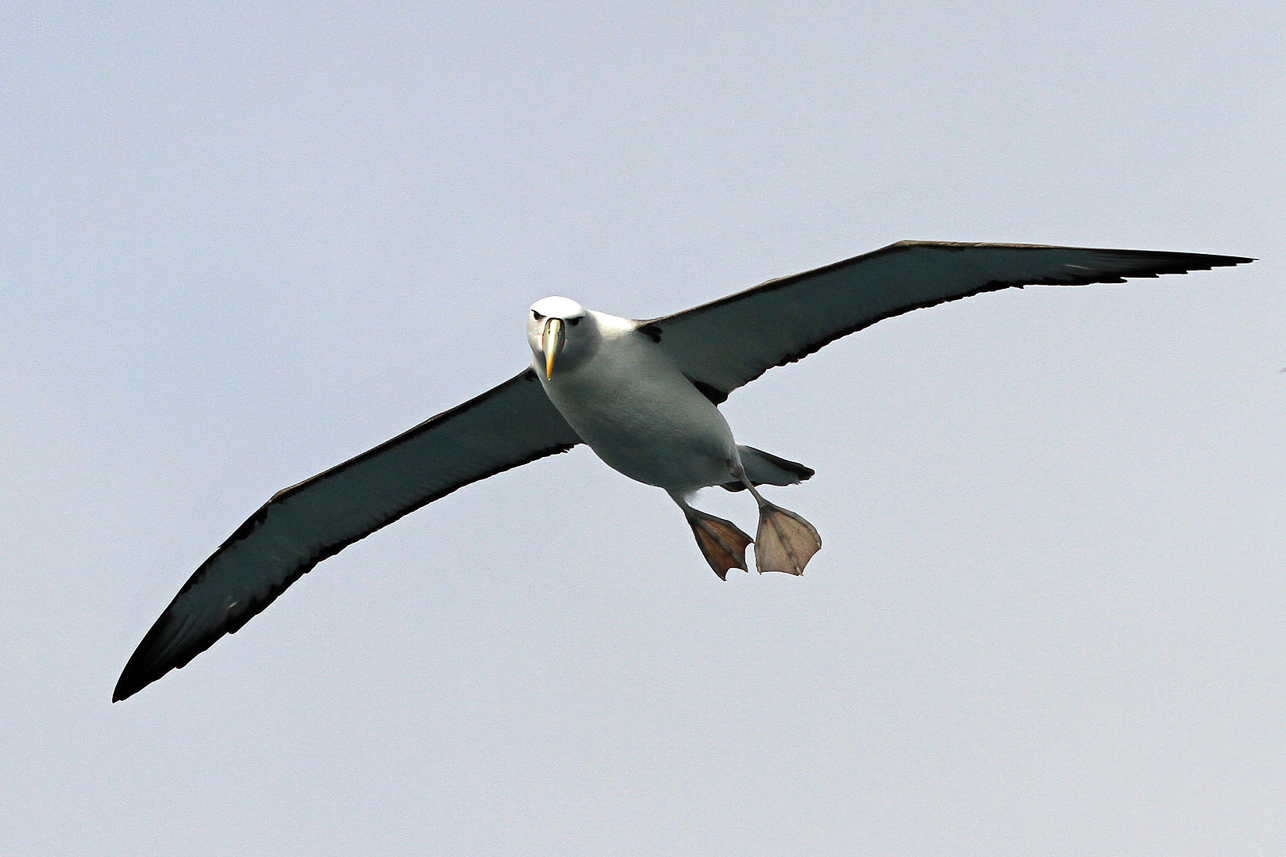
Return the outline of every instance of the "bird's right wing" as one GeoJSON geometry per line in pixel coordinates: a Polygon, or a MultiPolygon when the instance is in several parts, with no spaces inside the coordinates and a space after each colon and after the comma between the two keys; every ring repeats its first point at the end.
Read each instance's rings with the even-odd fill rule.
{"type": "Polygon", "coordinates": [[[493,389],[319,475],[277,493],[229,537],[208,560],[198,568],[144,638],[126,666],[115,689],[113,701],[125,699],[174,668],[179,669],[225,634],[235,632],[317,563],[406,514],[465,485],[550,454],[565,452],[581,440],[549,401],[531,368],[493,389]]]}
{"type": "Polygon", "coordinates": [[[720,403],[733,390],[772,368],[800,359],[838,338],[895,315],[986,292],[1027,285],[1076,285],[1123,282],[1128,277],[1153,277],[1251,262],[1248,258],[1201,254],[1028,245],[903,241],[851,259],[776,280],[672,315],[640,323],[640,329],[656,340],[693,382],[712,400],[720,403]]]}

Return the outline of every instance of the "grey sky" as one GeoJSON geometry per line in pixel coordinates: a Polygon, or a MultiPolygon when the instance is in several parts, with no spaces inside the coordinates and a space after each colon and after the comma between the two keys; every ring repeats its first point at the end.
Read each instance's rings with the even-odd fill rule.
{"type": "MultiPolygon", "coordinates": [[[[1286,581],[1286,379],[1285,235],[1286,11],[1264,4],[879,5],[654,5],[635,11],[565,4],[333,8],[301,14],[237,4],[157,11],[112,4],[10,4],[0,11],[1,419],[0,626],[0,829],[13,854],[357,854],[1280,854],[1286,846],[1286,581]],[[771,496],[816,523],[826,543],[803,577],[711,574],[669,498],[614,474],[583,449],[468,487],[326,561],[239,633],[122,705],[107,702],[124,660],[191,571],[266,497],[506,378],[525,364],[525,307],[549,293],[620,315],[653,316],[906,238],[1051,243],[1254,255],[1253,266],[1112,286],[997,293],[891,320],[756,381],[724,406],[739,439],[817,468],[813,481],[771,496]]],[[[753,503],[720,493],[705,505],[750,527],[753,503]]]]}

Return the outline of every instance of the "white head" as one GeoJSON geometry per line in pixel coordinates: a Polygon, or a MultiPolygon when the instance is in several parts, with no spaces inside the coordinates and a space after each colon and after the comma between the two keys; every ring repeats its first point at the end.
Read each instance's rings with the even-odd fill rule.
{"type": "Polygon", "coordinates": [[[527,333],[529,344],[533,352],[533,365],[548,380],[552,380],[555,359],[562,368],[571,368],[596,348],[601,337],[592,314],[578,303],[568,298],[555,296],[543,298],[532,305],[528,314],[527,333]]]}

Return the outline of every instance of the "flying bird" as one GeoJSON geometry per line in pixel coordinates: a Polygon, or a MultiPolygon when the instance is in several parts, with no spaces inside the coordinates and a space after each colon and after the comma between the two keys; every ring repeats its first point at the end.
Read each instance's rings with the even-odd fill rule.
{"type": "Polygon", "coordinates": [[[544,298],[531,306],[526,323],[533,365],[494,388],[310,479],[280,491],[241,525],[192,575],[131,655],[114,690],[113,702],[126,698],[197,656],[225,634],[235,632],[316,564],[401,517],[472,482],[585,443],[610,467],[637,481],[668,491],[690,525],[702,555],[721,579],[733,568],[746,569],[745,550],[753,543],[757,570],[800,574],[822,543],[816,529],[801,517],[764,499],[757,486],[796,484],[814,474],[802,464],[738,443],[718,407],[732,392],[772,368],[798,360],[839,338],[892,316],[981,293],[1029,285],[1081,285],[1210,269],[1254,261],[1249,258],[1200,254],[1045,246],[904,241],[828,266],[764,283],[754,288],[668,316],[639,321],[590,310],[565,297],[544,298]],[[688,503],[693,491],[712,486],[748,491],[758,505],[759,521],[754,540],[730,521],[699,511],[688,503]]]}

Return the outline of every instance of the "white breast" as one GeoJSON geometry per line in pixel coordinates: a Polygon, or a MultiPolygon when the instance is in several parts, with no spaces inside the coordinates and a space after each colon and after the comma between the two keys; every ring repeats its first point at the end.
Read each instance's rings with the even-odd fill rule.
{"type": "Polygon", "coordinates": [[[539,374],[546,393],[567,421],[602,460],[616,470],[640,482],[682,492],[731,481],[728,464],[737,454],[731,430],[719,409],[706,399],[651,340],[635,331],[629,321],[595,313],[605,335],[599,349],[564,372],[555,367],[552,381],[539,374]]]}

